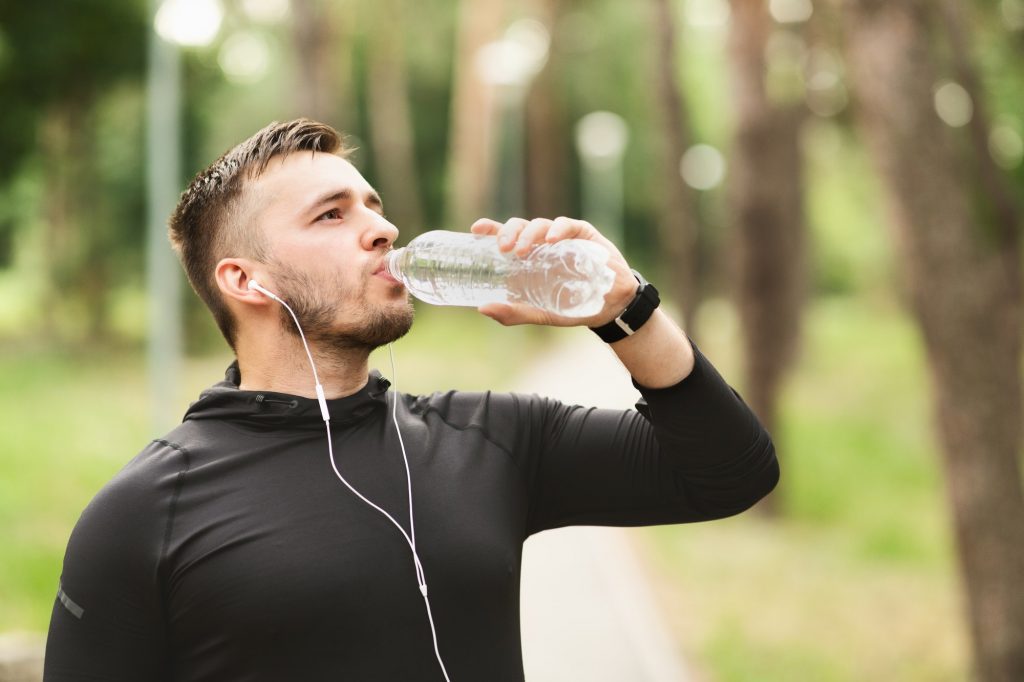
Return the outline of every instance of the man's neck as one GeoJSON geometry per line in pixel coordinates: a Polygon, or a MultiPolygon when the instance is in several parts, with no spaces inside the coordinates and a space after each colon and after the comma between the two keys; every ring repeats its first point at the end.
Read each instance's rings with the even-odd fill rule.
{"type": "MultiPolygon", "coordinates": [[[[297,337],[281,334],[271,343],[238,348],[238,358],[241,377],[240,389],[270,391],[312,398],[316,398],[314,376],[301,341],[297,337]]],[[[338,398],[356,393],[366,385],[369,373],[368,357],[370,352],[365,349],[343,349],[333,348],[326,352],[317,346],[316,341],[310,341],[310,348],[316,367],[316,371],[327,398],[338,398]]]]}

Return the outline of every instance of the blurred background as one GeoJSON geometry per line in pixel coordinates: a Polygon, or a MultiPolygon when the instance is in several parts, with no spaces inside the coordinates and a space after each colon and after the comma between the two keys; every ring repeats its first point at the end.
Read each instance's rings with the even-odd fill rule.
{"type": "MultiPolygon", "coordinates": [[[[672,313],[766,423],[776,442],[784,477],[777,491],[752,513],[714,524],[643,529],[638,542],[678,648],[702,681],[1024,680],[1024,508],[1021,473],[1021,216],[1024,174],[1024,0],[814,0],[134,0],[0,2],[0,632],[45,632],[69,532],[87,501],[143,444],[175,423],[199,390],[219,379],[230,358],[209,316],[184,282],[164,235],[166,219],[187,181],[214,158],[270,121],[308,115],[347,132],[357,166],[379,191],[404,243],[425,229],[465,229],[478,217],[581,215],[605,231],[660,290],[672,313]]],[[[397,348],[403,390],[506,388],[559,341],[555,330],[500,327],[470,311],[419,307],[416,328],[397,348]]]]}

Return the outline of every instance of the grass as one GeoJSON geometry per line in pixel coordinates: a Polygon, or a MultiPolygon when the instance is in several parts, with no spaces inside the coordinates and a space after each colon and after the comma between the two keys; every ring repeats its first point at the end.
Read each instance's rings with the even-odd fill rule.
{"type": "MultiPolygon", "coordinates": [[[[926,373],[913,327],[896,309],[872,301],[818,300],[809,313],[804,353],[782,399],[781,426],[774,435],[783,467],[783,519],[773,520],[750,514],[714,523],[642,529],[637,537],[685,655],[704,680],[719,682],[852,682],[864,679],[939,682],[967,679],[967,647],[939,462],[931,436],[926,373]]],[[[108,351],[72,355],[42,348],[22,348],[0,356],[0,548],[0,629],[45,630],[67,537],[82,508],[99,487],[149,440],[143,359],[139,354],[108,351]]],[[[522,328],[504,329],[467,311],[445,310],[422,315],[410,337],[395,345],[399,388],[415,393],[448,388],[504,388],[558,331],[522,328]]],[[[729,308],[712,302],[702,310],[702,349],[740,390],[735,323],[729,308]]],[[[181,382],[180,411],[200,389],[219,378],[228,357],[190,358],[181,382]]],[[[372,364],[391,376],[386,350],[375,355],[372,364]]]]}
{"type": "MultiPolygon", "coordinates": [[[[784,477],[775,494],[782,495],[784,518],[772,521],[753,513],[710,524],[644,529],[641,538],[687,654],[708,679],[721,681],[850,682],[863,680],[948,681],[968,679],[968,653],[938,454],[931,436],[926,374],[913,328],[898,312],[884,305],[837,300],[818,302],[811,311],[802,359],[784,394],[779,431],[774,435],[784,477]]],[[[705,349],[727,377],[736,377],[735,336],[713,309],[705,349]]]]}
{"type": "Polygon", "coordinates": [[[136,398],[143,393],[139,361],[109,357],[94,359],[31,349],[5,356],[0,363],[0,410],[4,415],[0,472],[0,547],[0,629],[44,629],[59,570],[59,561],[71,526],[92,494],[144,443],[144,407],[136,398]]]}

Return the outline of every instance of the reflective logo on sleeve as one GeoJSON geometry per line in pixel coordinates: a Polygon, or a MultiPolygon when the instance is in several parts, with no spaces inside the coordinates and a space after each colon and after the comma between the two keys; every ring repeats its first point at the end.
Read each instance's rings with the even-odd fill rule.
{"type": "Polygon", "coordinates": [[[57,596],[62,605],[76,618],[81,619],[84,613],[84,609],[72,600],[64,591],[62,583],[60,583],[57,596]]]}

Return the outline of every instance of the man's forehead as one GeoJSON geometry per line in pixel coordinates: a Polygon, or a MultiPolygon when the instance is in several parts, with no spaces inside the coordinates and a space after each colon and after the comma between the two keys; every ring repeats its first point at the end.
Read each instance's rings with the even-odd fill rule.
{"type": "Polygon", "coordinates": [[[291,203],[315,197],[327,189],[347,189],[360,194],[372,192],[373,188],[350,162],[336,155],[327,153],[302,151],[276,157],[272,159],[262,174],[246,183],[246,192],[264,206],[280,198],[291,203]]]}

